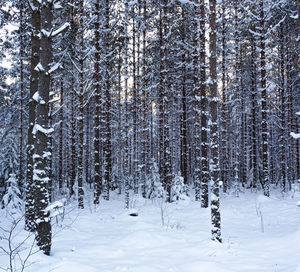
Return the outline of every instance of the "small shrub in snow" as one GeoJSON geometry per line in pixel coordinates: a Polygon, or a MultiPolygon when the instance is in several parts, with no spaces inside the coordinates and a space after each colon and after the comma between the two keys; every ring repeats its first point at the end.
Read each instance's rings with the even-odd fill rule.
{"type": "Polygon", "coordinates": [[[189,200],[188,193],[188,186],[184,184],[184,180],[182,176],[180,174],[176,174],[172,182],[171,193],[171,197],[172,201],[187,200],[189,200]]]}
{"type": "Polygon", "coordinates": [[[32,264],[30,258],[40,250],[34,247],[35,243],[34,234],[33,232],[26,232],[23,229],[23,222],[24,216],[18,217],[20,218],[15,218],[15,215],[8,213],[8,217],[11,221],[9,226],[5,227],[0,226],[0,256],[4,256],[4,262],[0,262],[0,271],[19,272],[23,272],[28,271],[27,268],[32,264]]]}
{"type": "Polygon", "coordinates": [[[112,168],[112,172],[111,175],[112,179],[110,185],[110,189],[113,191],[117,189],[120,185],[120,180],[118,178],[118,169],[116,165],[115,164],[112,168]]]}
{"type": "Polygon", "coordinates": [[[157,164],[156,163],[154,160],[152,160],[150,168],[150,173],[147,177],[146,182],[146,196],[148,199],[165,198],[165,191],[160,181],[160,177],[157,164]]]}
{"type": "Polygon", "coordinates": [[[21,194],[19,189],[18,187],[16,175],[13,173],[12,173],[7,181],[7,188],[5,194],[3,198],[3,202],[4,206],[9,212],[13,214],[20,210],[21,210],[22,204],[21,194]]]}

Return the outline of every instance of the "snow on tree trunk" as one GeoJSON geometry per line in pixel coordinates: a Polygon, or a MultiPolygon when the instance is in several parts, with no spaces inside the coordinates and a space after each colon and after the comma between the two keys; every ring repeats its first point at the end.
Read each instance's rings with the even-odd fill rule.
{"type": "Polygon", "coordinates": [[[226,77],[226,66],[227,62],[226,57],[226,34],[225,15],[226,17],[225,8],[226,3],[222,2],[221,5],[221,39],[222,47],[221,45],[222,62],[221,66],[222,76],[222,94],[221,115],[221,130],[220,134],[221,138],[220,156],[221,177],[220,177],[223,184],[223,191],[226,192],[228,184],[227,175],[227,170],[228,164],[227,157],[228,159],[227,148],[227,133],[226,129],[227,121],[227,108],[228,108],[226,104],[227,100],[226,77]]]}
{"type": "Polygon", "coordinates": [[[23,181],[24,177],[23,176],[23,162],[24,158],[23,149],[23,122],[24,116],[23,118],[24,109],[23,105],[24,95],[24,60],[25,54],[24,56],[25,51],[24,36],[24,13],[23,15],[24,9],[24,5],[22,1],[20,1],[20,7],[19,21],[20,25],[19,30],[19,35],[20,49],[19,53],[20,65],[20,98],[19,119],[20,117],[19,124],[19,162],[18,181],[18,185],[21,190],[23,190],[24,186],[23,181]]]}
{"type": "MultiPolygon", "coordinates": [[[[257,75],[256,68],[257,70],[256,63],[256,38],[252,33],[251,38],[251,92],[251,120],[252,126],[251,145],[251,149],[252,171],[252,182],[251,187],[256,188],[257,186],[259,174],[258,173],[258,154],[257,133],[258,129],[257,128],[257,116],[256,118],[258,108],[257,105],[257,81],[256,79],[257,75]]],[[[253,32],[255,32],[255,26],[253,26],[253,32]]]]}
{"type": "Polygon", "coordinates": [[[41,101],[36,107],[36,118],[33,133],[35,134],[34,147],[35,153],[33,156],[34,163],[33,172],[34,194],[34,201],[36,212],[35,219],[37,234],[36,239],[40,248],[46,255],[50,255],[51,245],[51,225],[49,215],[45,210],[49,202],[49,195],[48,186],[50,182],[47,169],[47,163],[48,159],[51,155],[48,151],[49,135],[54,130],[48,127],[49,121],[48,116],[48,107],[50,88],[50,83],[51,79],[48,70],[52,61],[52,54],[51,35],[45,35],[44,30],[49,33],[50,33],[52,26],[52,3],[48,3],[48,1],[44,0],[40,6],[41,14],[41,33],[40,56],[40,64],[43,69],[39,69],[39,82],[38,91],[41,101]]]}
{"type": "Polygon", "coordinates": [[[40,30],[40,11],[37,6],[33,6],[31,14],[31,23],[32,27],[31,32],[31,56],[30,79],[29,118],[27,145],[27,160],[26,183],[26,188],[25,192],[26,196],[25,205],[25,229],[32,231],[36,228],[34,220],[35,216],[35,211],[33,189],[33,164],[34,142],[34,136],[32,132],[35,120],[35,113],[36,103],[33,98],[34,94],[38,92],[38,72],[35,68],[39,62],[40,40],[39,36],[40,30]]]}
{"type": "Polygon", "coordinates": [[[124,88],[125,96],[124,106],[125,106],[124,112],[125,116],[124,133],[125,134],[124,141],[124,168],[125,190],[125,208],[129,208],[130,193],[129,174],[129,113],[128,90],[128,82],[129,74],[128,76],[129,62],[128,50],[129,40],[129,35],[128,31],[129,23],[129,15],[128,0],[124,0],[125,9],[124,12],[124,68],[124,74],[125,84],[124,88]]]}
{"type": "Polygon", "coordinates": [[[84,22],[83,18],[84,14],[84,1],[82,0],[79,3],[78,11],[79,21],[80,19],[79,25],[80,29],[79,30],[79,46],[80,50],[79,55],[79,65],[80,69],[79,74],[79,113],[78,122],[79,138],[78,167],[77,165],[78,173],[78,207],[82,209],[84,208],[83,197],[84,193],[83,188],[83,166],[84,144],[84,123],[83,125],[84,119],[84,60],[85,54],[84,49],[84,25],[83,27],[84,22]]]}
{"type": "Polygon", "coordinates": [[[267,100],[267,86],[266,75],[267,77],[266,68],[266,40],[265,19],[264,4],[264,0],[260,0],[260,5],[259,3],[260,11],[260,15],[259,13],[260,19],[260,60],[261,82],[261,99],[262,99],[261,103],[262,113],[262,162],[263,174],[262,185],[265,197],[270,195],[269,188],[269,173],[268,150],[268,134],[267,113],[268,109],[267,100]]]}
{"type": "MultiPolygon", "coordinates": [[[[181,55],[182,67],[182,83],[181,90],[182,88],[181,97],[182,97],[181,101],[182,105],[181,128],[181,147],[182,145],[181,152],[181,172],[184,179],[184,183],[188,185],[188,144],[187,117],[187,82],[186,52],[185,48],[183,46],[181,55]]],[[[181,17],[182,15],[182,22],[183,26],[181,31],[182,43],[184,45],[186,39],[185,35],[186,31],[186,28],[184,24],[186,19],[185,16],[184,8],[182,8],[181,17]]]]}
{"type": "Polygon", "coordinates": [[[217,80],[217,73],[216,69],[217,67],[216,44],[216,0],[209,0],[210,16],[209,22],[210,26],[210,31],[209,35],[210,39],[209,45],[210,53],[210,59],[209,63],[211,83],[210,88],[211,102],[210,100],[211,120],[211,166],[210,164],[211,172],[212,183],[211,190],[211,210],[212,232],[212,239],[222,243],[221,232],[220,202],[219,187],[219,172],[218,149],[219,145],[218,132],[218,103],[217,80]]]}
{"type": "Polygon", "coordinates": [[[100,160],[100,124],[101,104],[100,71],[100,12],[100,0],[95,0],[95,14],[96,18],[94,28],[95,26],[95,52],[94,59],[95,57],[94,72],[94,84],[95,88],[94,97],[95,108],[94,121],[94,135],[95,133],[94,140],[94,204],[97,205],[99,204],[99,199],[101,194],[102,180],[102,175],[101,170],[102,166],[100,160]]]}
{"type": "Polygon", "coordinates": [[[149,157],[147,153],[147,149],[148,145],[147,141],[149,120],[147,114],[148,105],[147,105],[150,101],[146,91],[147,86],[146,82],[147,78],[146,69],[146,40],[147,8],[147,4],[146,0],[143,0],[143,17],[142,21],[143,25],[142,34],[142,76],[141,84],[142,94],[142,112],[143,124],[141,136],[142,151],[141,156],[141,176],[143,189],[142,191],[143,197],[146,197],[146,176],[148,171],[148,167],[149,163],[147,161],[147,157],[149,157]]]}
{"type": "MultiPolygon", "coordinates": [[[[194,25],[194,29],[196,29],[196,32],[194,36],[194,40],[193,47],[194,45],[193,60],[193,66],[194,72],[193,76],[194,90],[194,103],[195,125],[195,131],[194,135],[195,143],[195,168],[194,173],[195,195],[195,200],[200,201],[201,171],[201,128],[200,111],[201,105],[200,100],[201,94],[200,89],[199,68],[199,52],[198,48],[199,44],[199,25],[198,21],[199,17],[199,8],[196,8],[195,11],[194,25]]],[[[198,4],[198,0],[195,0],[195,4],[198,4]]]]}
{"type": "Polygon", "coordinates": [[[111,125],[110,121],[111,101],[110,79],[109,72],[110,66],[109,38],[108,34],[110,30],[109,19],[110,21],[110,15],[109,4],[108,0],[106,0],[104,9],[105,14],[104,15],[105,20],[104,25],[104,77],[105,75],[104,84],[104,107],[103,105],[105,122],[104,141],[103,145],[104,159],[104,199],[109,201],[110,189],[111,175],[112,171],[111,140],[111,125]]]}
{"type": "MultiPolygon", "coordinates": [[[[208,100],[206,92],[206,70],[205,59],[206,61],[205,44],[205,10],[204,1],[202,1],[200,7],[200,77],[201,107],[201,173],[201,208],[208,208],[208,185],[210,176],[209,169],[209,155],[208,148],[209,150],[208,135],[208,118],[209,114],[208,109],[208,100]]],[[[211,82],[211,76],[209,81],[207,82],[211,82]]]]}
{"type": "Polygon", "coordinates": [[[58,181],[58,185],[60,192],[62,192],[64,176],[64,169],[63,152],[64,136],[63,132],[64,128],[64,80],[62,77],[60,80],[60,120],[59,139],[59,156],[58,181]]]}

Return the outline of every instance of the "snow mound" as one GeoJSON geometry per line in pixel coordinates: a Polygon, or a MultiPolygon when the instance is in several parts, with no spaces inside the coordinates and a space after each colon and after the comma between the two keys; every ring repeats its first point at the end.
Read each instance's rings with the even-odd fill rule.
{"type": "Polygon", "coordinates": [[[204,261],[200,262],[189,263],[183,266],[182,265],[182,269],[178,271],[190,272],[194,272],[198,271],[205,272],[232,272],[232,270],[229,270],[224,268],[220,265],[215,262],[202,262],[204,261]]]}
{"type": "Polygon", "coordinates": [[[146,272],[155,272],[162,271],[157,268],[153,268],[149,266],[145,265],[135,265],[134,267],[124,266],[119,266],[115,267],[114,272],[146,272]]]}
{"type": "Polygon", "coordinates": [[[130,229],[131,231],[142,230],[154,230],[152,229],[156,227],[157,226],[149,223],[143,222],[137,222],[131,226],[130,229]]]}
{"type": "Polygon", "coordinates": [[[269,197],[263,195],[259,195],[256,200],[256,203],[259,205],[260,204],[273,202],[272,201],[269,197]]]}
{"type": "MultiPolygon", "coordinates": [[[[58,263],[56,264],[54,269],[53,270],[57,272],[64,272],[68,271],[77,272],[99,272],[99,270],[88,265],[80,264],[77,262],[78,263],[74,263],[70,261],[64,261],[60,263],[58,263]]],[[[47,267],[47,270],[45,268],[45,272],[48,271],[47,272],[49,271],[49,267],[47,267]]]]}
{"type": "Polygon", "coordinates": [[[154,248],[162,246],[163,244],[167,244],[171,242],[169,240],[168,238],[163,236],[156,233],[148,233],[150,232],[139,230],[141,231],[135,231],[132,233],[128,235],[120,241],[118,243],[120,246],[140,248],[140,249],[145,248],[154,248]]]}

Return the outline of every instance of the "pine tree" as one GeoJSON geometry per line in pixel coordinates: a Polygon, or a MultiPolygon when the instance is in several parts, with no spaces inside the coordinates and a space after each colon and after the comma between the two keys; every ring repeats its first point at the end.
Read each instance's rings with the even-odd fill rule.
{"type": "Polygon", "coordinates": [[[128,75],[129,61],[128,51],[129,35],[128,31],[129,23],[129,15],[128,0],[124,0],[124,36],[124,79],[125,83],[124,90],[125,95],[124,108],[125,121],[124,126],[124,165],[123,167],[125,183],[125,208],[129,208],[130,195],[129,172],[129,163],[130,165],[129,158],[129,118],[128,87],[128,83],[129,73],[128,75]]]}
{"type": "MultiPolygon", "coordinates": [[[[199,75],[199,44],[199,8],[196,8],[195,12],[194,25],[194,29],[196,29],[196,33],[194,35],[194,40],[193,44],[194,48],[193,57],[193,62],[194,74],[193,78],[194,88],[194,94],[195,98],[194,103],[195,127],[194,131],[195,145],[195,163],[194,161],[195,167],[194,173],[195,195],[195,200],[200,202],[201,194],[200,196],[201,182],[201,135],[200,137],[201,131],[200,109],[201,105],[200,103],[201,99],[201,96],[199,82],[200,82],[199,75]]],[[[196,0],[194,4],[198,4],[200,1],[196,0]]]]}
{"type": "Polygon", "coordinates": [[[84,192],[83,189],[83,182],[84,178],[83,167],[84,145],[84,87],[84,57],[85,59],[84,52],[84,1],[80,0],[78,4],[79,26],[79,44],[80,48],[79,59],[79,114],[78,118],[79,140],[78,165],[77,170],[78,168],[78,207],[82,209],[84,208],[83,197],[84,192]]]}
{"type": "Polygon", "coordinates": [[[112,170],[112,156],[111,151],[112,153],[111,140],[111,122],[110,124],[111,116],[111,84],[109,79],[111,75],[109,75],[110,71],[110,61],[111,61],[109,49],[110,49],[110,42],[109,31],[111,30],[109,22],[110,16],[109,2],[110,1],[106,0],[104,8],[104,38],[103,36],[104,42],[103,46],[104,48],[104,85],[103,83],[104,91],[104,102],[103,109],[105,113],[103,114],[105,119],[105,127],[103,148],[104,158],[104,194],[105,192],[104,198],[109,201],[110,186],[112,170]]]}
{"type": "Polygon", "coordinates": [[[6,190],[6,191],[3,197],[3,204],[7,211],[12,214],[16,213],[22,209],[22,202],[21,193],[19,189],[17,178],[16,174],[12,173],[11,172],[9,179],[5,182],[7,183],[6,190]]]}
{"type": "Polygon", "coordinates": [[[227,43],[228,37],[228,27],[226,23],[226,14],[227,16],[226,6],[229,4],[225,1],[222,1],[220,9],[220,18],[221,20],[220,25],[221,33],[220,38],[221,50],[222,62],[221,60],[222,86],[222,102],[220,106],[221,116],[221,130],[220,134],[221,138],[220,155],[220,160],[221,180],[223,184],[223,191],[226,192],[228,187],[228,171],[229,165],[228,158],[229,160],[228,134],[227,128],[228,126],[228,104],[227,106],[228,101],[227,78],[227,69],[228,59],[227,61],[228,47],[227,43]]]}
{"type": "Polygon", "coordinates": [[[19,6],[19,39],[20,47],[19,51],[20,67],[20,87],[19,85],[20,91],[20,95],[19,116],[20,120],[19,127],[19,159],[18,184],[20,189],[24,189],[23,165],[24,155],[23,148],[23,137],[24,108],[23,103],[25,93],[24,88],[25,88],[24,83],[25,83],[24,74],[25,66],[24,68],[25,50],[25,45],[24,36],[25,28],[24,23],[25,25],[24,5],[22,1],[20,1],[19,6]]]}
{"type": "Polygon", "coordinates": [[[270,195],[269,188],[269,178],[268,155],[268,139],[267,110],[268,112],[267,97],[266,64],[266,39],[265,35],[266,35],[265,21],[264,0],[260,0],[259,6],[260,32],[260,63],[261,83],[262,115],[262,166],[263,172],[262,185],[264,192],[265,197],[270,195]]]}
{"type": "Polygon", "coordinates": [[[210,26],[209,40],[210,58],[209,63],[211,83],[210,88],[211,102],[210,100],[211,122],[211,176],[212,180],[211,197],[211,209],[212,231],[212,239],[222,243],[221,232],[220,203],[219,182],[219,170],[220,170],[218,158],[218,148],[219,142],[218,135],[218,99],[219,101],[217,90],[217,74],[216,67],[217,69],[216,40],[216,0],[209,0],[210,16],[209,22],[210,26]]]}
{"type": "MultiPolygon", "coordinates": [[[[206,84],[206,64],[205,41],[205,22],[206,24],[205,15],[205,11],[204,0],[200,4],[200,81],[201,103],[200,101],[201,107],[201,208],[208,208],[208,185],[210,177],[209,168],[209,153],[208,148],[209,150],[208,135],[208,118],[209,114],[208,109],[208,104],[206,84]]],[[[211,82],[211,75],[208,81],[211,82]]]]}
{"type": "Polygon", "coordinates": [[[39,72],[38,92],[34,95],[34,99],[37,101],[36,112],[36,117],[33,132],[35,136],[34,143],[34,153],[33,157],[34,161],[33,169],[34,197],[34,203],[36,211],[35,219],[37,234],[37,242],[42,251],[47,255],[50,255],[51,243],[51,227],[49,214],[44,212],[44,209],[48,206],[49,200],[49,195],[48,186],[50,179],[47,173],[47,162],[50,155],[48,152],[49,134],[53,132],[53,128],[48,128],[48,108],[50,88],[50,80],[51,82],[50,72],[52,60],[51,32],[53,15],[52,12],[52,3],[48,3],[47,1],[43,1],[40,7],[41,23],[40,63],[35,67],[39,72]]]}
{"type": "MultiPolygon", "coordinates": [[[[251,130],[252,128],[251,147],[251,151],[252,173],[252,182],[251,187],[256,188],[258,183],[259,172],[258,161],[258,154],[257,133],[258,129],[257,128],[257,116],[256,118],[258,108],[257,105],[258,96],[257,91],[257,81],[256,52],[256,37],[252,34],[250,39],[251,49],[251,115],[252,125],[251,130]]],[[[255,32],[255,27],[253,24],[253,30],[251,31],[255,32]]]]}
{"type": "Polygon", "coordinates": [[[160,181],[159,172],[158,167],[154,159],[152,159],[150,164],[150,168],[149,173],[146,180],[146,187],[145,189],[146,193],[146,197],[149,199],[165,198],[166,194],[164,189],[160,181]]]}
{"type": "Polygon", "coordinates": [[[95,47],[94,82],[95,89],[94,96],[95,110],[94,121],[94,128],[95,132],[94,141],[94,174],[95,178],[94,183],[94,204],[99,204],[99,199],[101,194],[102,180],[102,174],[101,169],[102,167],[100,159],[100,121],[101,101],[100,68],[100,22],[100,1],[96,0],[94,4],[95,6],[95,14],[96,18],[94,27],[95,29],[95,47]]]}
{"type": "Polygon", "coordinates": [[[32,231],[35,229],[34,217],[35,219],[35,211],[33,189],[33,165],[34,143],[33,126],[34,128],[35,119],[36,101],[32,98],[38,91],[38,78],[39,74],[36,68],[39,62],[40,58],[40,40],[39,36],[40,32],[40,9],[36,2],[29,6],[31,7],[31,64],[30,73],[29,114],[29,121],[27,137],[27,156],[26,187],[25,215],[25,229],[32,231]]]}

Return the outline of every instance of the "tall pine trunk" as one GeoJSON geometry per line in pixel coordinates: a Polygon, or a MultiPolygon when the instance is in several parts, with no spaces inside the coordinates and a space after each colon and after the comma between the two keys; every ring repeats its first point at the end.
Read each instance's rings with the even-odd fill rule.
{"type": "Polygon", "coordinates": [[[104,28],[105,31],[104,36],[104,69],[105,69],[104,73],[105,77],[104,86],[104,106],[103,104],[105,122],[104,141],[103,145],[104,161],[104,199],[109,201],[110,191],[110,187],[112,167],[112,158],[111,151],[112,153],[111,140],[111,130],[110,117],[111,105],[110,82],[109,73],[110,63],[109,54],[110,56],[109,47],[109,36],[108,34],[110,29],[109,22],[110,13],[109,6],[109,0],[106,0],[104,10],[105,8],[104,21],[105,19],[104,28]]]}
{"type": "Polygon", "coordinates": [[[63,184],[64,178],[64,170],[63,155],[64,147],[63,149],[64,141],[64,132],[63,134],[64,126],[64,81],[62,77],[60,80],[60,121],[59,140],[59,157],[58,176],[58,184],[60,193],[62,193],[63,184]]]}
{"type": "MultiPolygon", "coordinates": [[[[256,188],[257,186],[259,174],[258,169],[258,155],[257,132],[258,132],[257,125],[257,109],[258,111],[257,102],[257,84],[256,77],[257,79],[256,64],[256,42],[255,37],[253,34],[251,37],[251,120],[252,126],[251,131],[252,129],[251,146],[251,150],[252,172],[252,184],[250,185],[252,188],[256,188]]],[[[255,27],[253,25],[253,32],[255,31],[255,27]]]]}
{"type": "MultiPolygon", "coordinates": [[[[193,76],[194,90],[194,96],[195,98],[194,103],[195,125],[194,135],[195,143],[195,168],[194,173],[195,195],[195,200],[200,201],[201,197],[200,193],[201,186],[201,139],[200,135],[201,131],[201,121],[200,119],[201,115],[200,113],[201,105],[200,101],[201,97],[200,87],[199,70],[199,32],[200,34],[198,21],[199,15],[199,8],[196,8],[195,11],[194,28],[196,31],[194,38],[194,42],[193,44],[194,48],[193,57],[193,66],[194,72],[193,76]]],[[[195,4],[199,4],[199,0],[195,0],[195,4]]]]}
{"type": "Polygon", "coordinates": [[[40,10],[36,4],[31,11],[31,27],[32,25],[31,34],[31,57],[30,80],[29,117],[28,135],[27,142],[27,160],[26,183],[26,190],[25,213],[25,229],[32,231],[36,228],[34,220],[35,218],[34,193],[33,195],[33,164],[34,144],[33,129],[35,121],[35,114],[36,102],[33,98],[34,94],[38,91],[38,80],[39,74],[35,67],[38,65],[40,57],[39,55],[40,49],[40,40],[39,36],[40,30],[40,10]]]}
{"type": "Polygon", "coordinates": [[[23,180],[24,182],[23,171],[23,162],[24,158],[23,149],[23,114],[24,108],[23,110],[24,90],[24,55],[25,51],[24,36],[24,16],[23,12],[24,10],[24,6],[22,1],[20,1],[20,15],[19,21],[20,25],[19,30],[20,31],[19,36],[20,48],[19,52],[20,64],[20,87],[19,85],[20,93],[20,98],[19,119],[20,117],[19,124],[19,160],[18,181],[18,186],[21,192],[22,192],[24,187],[23,180]]]}
{"type": "Polygon", "coordinates": [[[95,14],[96,18],[94,26],[95,26],[95,52],[94,59],[95,57],[94,72],[94,81],[95,81],[94,85],[95,89],[94,94],[95,112],[94,117],[94,128],[95,132],[94,139],[94,171],[94,204],[97,205],[100,203],[100,198],[102,187],[102,177],[101,168],[102,166],[100,160],[100,126],[101,104],[100,73],[100,22],[99,24],[100,18],[100,0],[95,0],[95,14]]]}
{"type": "Polygon", "coordinates": [[[124,0],[125,9],[124,14],[124,78],[125,84],[124,88],[125,96],[125,106],[124,113],[125,117],[124,132],[125,137],[124,142],[124,168],[125,190],[125,208],[129,209],[130,194],[129,171],[130,166],[129,159],[129,113],[128,90],[128,80],[129,74],[128,76],[129,60],[128,52],[129,36],[128,30],[129,24],[129,15],[128,0],[124,0]]]}
{"type": "MultiPolygon", "coordinates": [[[[186,61],[186,51],[184,47],[182,49],[182,57],[181,55],[182,61],[182,93],[181,91],[182,95],[181,94],[182,100],[181,102],[182,104],[181,129],[181,174],[184,179],[184,183],[188,185],[188,153],[187,132],[187,88],[186,61]]],[[[184,7],[182,7],[182,13],[181,11],[182,21],[182,25],[183,25],[181,33],[182,39],[182,44],[184,44],[186,39],[186,37],[185,33],[186,33],[185,23],[186,17],[185,19],[184,7]]]]}
{"type": "Polygon", "coordinates": [[[218,149],[219,145],[218,120],[218,104],[217,77],[217,69],[216,34],[216,0],[209,0],[210,10],[210,18],[209,22],[210,28],[210,40],[209,44],[210,56],[209,64],[211,81],[210,88],[211,102],[210,100],[211,120],[211,176],[212,180],[211,195],[211,210],[212,232],[212,239],[222,243],[221,232],[220,202],[219,183],[219,172],[218,149]]]}
{"type": "Polygon", "coordinates": [[[201,107],[201,208],[208,208],[208,187],[210,175],[209,170],[209,155],[208,148],[209,150],[208,135],[208,101],[206,91],[206,63],[205,40],[205,6],[204,0],[201,1],[200,8],[200,77],[201,107]]]}
{"type": "Polygon", "coordinates": [[[269,188],[269,175],[268,152],[268,136],[267,113],[268,109],[267,102],[267,92],[266,69],[266,46],[265,19],[264,4],[264,0],[260,0],[260,60],[261,82],[261,96],[262,102],[261,100],[262,118],[262,162],[263,174],[262,185],[265,197],[270,195],[269,188]]]}
{"type": "Polygon", "coordinates": [[[35,221],[37,233],[36,240],[40,248],[46,255],[50,255],[51,245],[51,226],[49,212],[44,212],[49,203],[49,197],[48,185],[50,182],[47,169],[47,161],[51,155],[48,151],[50,133],[52,133],[53,129],[49,127],[49,97],[51,80],[49,71],[52,60],[52,55],[51,34],[46,34],[51,32],[53,15],[52,14],[52,4],[45,0],[41,3],[41,32],[40,55],[40,64],[35,68],[39,70],[39,77],[38,92],[36,96],[38,103],[36,107],[36,117],[33,132],[35,134],[34,145],[35,154],[33,155],[34,159],[33,175],[34,189],[34,197],[36,213],[35,221]]]}
{"type": "Polygon", "coordinates": [[[84,1],[80,0],[78,9],[79,15],[79,20],[80,28],[79,32],[80,46],[79,44],[80,49],[79,69],[80,69],[79,74],[79,110],[78,123],[79,137],[78,167],[77,165],[78,173],[78,207],[82,209],[84,208],[83,197],[84,192],[83,189],[83,178],[84,180],[83,171],[83,166],[84,144],[84,124],[83,126],[84,118],[84,62],[84,28],[83,24],[84,22],[83,18],[84,14],[83,15],[84,10],[83,9],[84,1]]]}

